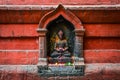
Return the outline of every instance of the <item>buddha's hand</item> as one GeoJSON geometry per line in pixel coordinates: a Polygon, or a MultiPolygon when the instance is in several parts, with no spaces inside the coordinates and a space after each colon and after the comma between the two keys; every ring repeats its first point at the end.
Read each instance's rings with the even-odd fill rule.
{"type": "Polygon", "coordinates": [[[59,51],[59,48],[55,48],[56,51],[59,51]]]}
{"type": "Polygon", "coordinates": [[[63,48],[56,48],[55,50],[59,52],[64,52],[66,50],[63,48]]]}

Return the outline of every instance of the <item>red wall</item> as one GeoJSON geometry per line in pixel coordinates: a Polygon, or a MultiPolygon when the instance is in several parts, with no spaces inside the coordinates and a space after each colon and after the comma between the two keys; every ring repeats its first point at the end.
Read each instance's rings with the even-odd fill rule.
{"type": "MultiPolygon", "coordinates": [[[[38,24],[0,24],[0,45],[0,64],[37,64],[38,56],[38,35],[36,29],[38,28],[38,24]],[[18,62],[15,61],[17,60],[18,62]]],[[[120,24],[84,24],[85,31],[84,42],[84,51],[85,63],[120,63],[120,42],[120,24]]]]}
{"type": "Polygon", "coordinates": [[[83,4],[81,5],[85,4],[89,5],[90,4],[100,4],[98,5],[105,4],[119,4],[120,2],[119,0],[1,0],[0,3],[0,4],[5,5],[5,4],[10,5],[19,5],[17,4],[22,5],[32,5],[30,4],[34,5],[45,4],[51,4],[52,5],[61,3],[66,4],[71,4],[69,5],[73,4],[71,5],[76,4],[83,4]]]}
{"type": "MultiPolygon", "coordinates": [[[[0,76],[0,80],[40,80],[38,79],[46,80],[37,76],[39,75],[28,73],[32,70],[33,72],[37,70],[38,69],[33,70],[30,68],[25,68],[28,72],[21,71],[24,69],[24,65],[29,65],[28,67],[30,67],[30,65],[35,65],[38,63],[39,52],[38,45],[38,35],[36,29],[38,28],[38,24],[43,15],[52,10],[53,8],[49,10],[44,9],[36,10],[8,10],[10,9],[9,7],[7,11],[3,9],[5,8],[0,6],[0,76]]],[[[120,79],[119,74],[120,76],[120,69],[119,65],[120,61],[120,17],[120,10],[104,10],[105,8],[101,10],[79,10],[75,9],[71,10],[81,21],[82,22],[85,29],[84,42],[84,50],[85,66],[86,64],[85,71],[85,76],[81,77],[74,77],[74,79],[72,80],[80,80],[78,79],[87,80],[114,80],[119,80],[120,79]]],[[[108,4],[106,5],[115,4],[119,4],[120,2],[119,0],[48,0],[0,0],[0,4],[3,5],[7,4],[12,5],[18,5],[16,4],[23,5],[28,5],[33,4],[31,5],[37,4],[35,5],[42,4],[50,4],[52,5],[61,3],[65,4],[69,4],[73,6],[75,5],[75,4],[80,6],[80,4],[84,5],[93,4],[97,4],[101,5],[108,4]]]]}

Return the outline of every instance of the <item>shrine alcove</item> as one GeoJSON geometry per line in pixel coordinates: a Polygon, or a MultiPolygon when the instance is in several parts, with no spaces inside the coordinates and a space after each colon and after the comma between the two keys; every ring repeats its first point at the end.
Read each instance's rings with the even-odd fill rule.
{"type": "Polygon", "coordinates": [[[53,52],[54,51],[55,43],[56,39],[59,39],[58,35],[58,31],[61,30],[62,30],[64,34],[63,38],[64,37],[67,42],[68,48],[68,50],[70,53],[71,58],[73,56],[74,48],[75,35],[74,28],[73,24],[72,24],[61,16],[59,16],[59,17],[48,24],[47,29],[46,39],[47,47],[47,57],[51,57],[50,56],[53,52]]]}
{"type": "Polygon", "coordinates": [[[38,67],[38,71],[41,76],[52,76],[56,75],[63,76],[79,76],[84,74],[84,65],[83,48],[83,39],[84,31],[85,31],[80,20],[70,11],[67,9],[66,9],[60,4],[56,9],[45,14],[42,18],[39,23],[39,28],[37,29],[39,36],[39,54],[38,67]],[[56,74],[57,71],[60,74],[56,74]],[[56,56],[57,53],[57,58],[56,56]],[[61,57],[62,54],[62,59],[61,57]],[[62,35],[62,39],[61,37],[62,35]],[[66,64],[67,62],[67,66],[66,64]],[[58,55],[59,54],[61,55],[58,55]]]}

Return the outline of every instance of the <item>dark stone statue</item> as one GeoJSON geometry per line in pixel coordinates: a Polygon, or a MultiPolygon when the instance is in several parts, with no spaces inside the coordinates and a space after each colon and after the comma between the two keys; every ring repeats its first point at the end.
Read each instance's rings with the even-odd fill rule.
{"type": "Polygon", "coordinates": [[[56,39],[55,44],[54,50],[52,54],[51,55],[52,58],[67,58],[71,57],[71,53],[68,51],[68,47],[67,40],[65,38],[64,34],[62,30],[59,30],[57,34],[58,35],[58,39],[56,39]]]}

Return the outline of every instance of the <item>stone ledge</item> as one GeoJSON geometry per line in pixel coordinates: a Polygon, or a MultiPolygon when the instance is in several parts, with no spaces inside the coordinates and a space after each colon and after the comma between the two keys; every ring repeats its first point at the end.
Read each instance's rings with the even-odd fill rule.
{"type": "MultiPolygon", "coordinates": [[[[54,9],[59,5],[0,5],[0,10],[50,10],[54,9]]],[[[73,5],[75,6],[71,5],[73,6],[69,5],[65,5],[63,6],[67,9],[76,10],[120,10],[120,5],[119,4],[117,5],[73,5]]]]}
{"type": "Polygon", "coordinates": [[[70,76],[60,77],[61,76],[47,77],[48,76],[44,77],[40,77],[37,72],[37,68],[36,65],[0,65],[0,80],[19,80],[17,79],[22,80],[120,80],[120,63],[112,64],[114,63],[100,63],[102,64],[97,63],[95,64],[86,64],[85,75],[83,76],[77,76],[79,77],[74,76],[70,76]]]}
{"type": "Polygon", "coordinates": [[[114,63],[116,64],[110,63],[95,63],[97,64],[93,63],[91,64],[86,64],[85,75],[89,75],[95,73],[93,74],[97,73],[95,74],[107,75],[111,75],[109,74],[113,75],[111,74],[120,75],[120,63],[114,63]]]}
{"type": "MultiPolygon", "coordinates": [[[[109,75],[114,75],[112,74],[116,75],[120,75],[120,63],[114,63],[116,64],[110,63],[93,63],[91,64],[85,64],[85,76],[93,74],[109,75]]],[[[38,72],[38,70],[37,65],[0,65],[0,73],[4,72],[9,73],[28,73],[37,74],[38,72]]]]}

